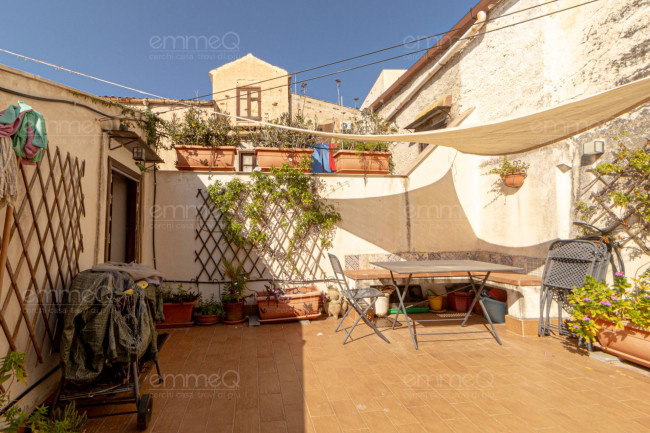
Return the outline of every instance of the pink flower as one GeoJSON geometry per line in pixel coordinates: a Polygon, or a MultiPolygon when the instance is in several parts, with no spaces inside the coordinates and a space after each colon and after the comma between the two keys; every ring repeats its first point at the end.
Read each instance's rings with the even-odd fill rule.
{"type": "Polygon", "coordinates": [[[589,317],[585,316],[584,318],[583,316],[583,320],[586,322],[589,322],[591,319],[589,317]]]}
{"type": "Polygon", "coordinates": [[[618,272],[617,272],[614,274],[618,277],[620,277],[624,275],[624,272],[620,271],[618,272]]]}
{"type": "Polygon", "coordinates": [[[612,301],[619,301],[619,298],[615,296],[613,296],[611,297],[612,301]]]}
{"type": "Polygon", "coordinates": [[[573,325],[574,330],[575,329],[579,329],[579,325],[573,325]]]}
{"type": "Polygon", "coordinates": [[[604,300],[599,303],[605,306],[609,306],[613,305],[609,302],[604,300]]]}
{"type": "Polygon", "coordinates": [[[582,299],[584,300],[582,301],[586,302],[590,302],[590,298],[586,297],[582,299]]]}

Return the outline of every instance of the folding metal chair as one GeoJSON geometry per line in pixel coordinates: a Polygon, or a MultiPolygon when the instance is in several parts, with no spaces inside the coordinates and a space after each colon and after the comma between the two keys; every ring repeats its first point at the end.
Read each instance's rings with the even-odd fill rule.
{"type": "Polygon", "coordinates": [[[350,307],[343,316],[337,326],[334,332],[338,332],[346,318],[353,309],[360,315],[353,324],[343,341],[344,345],[353,331],[362,318],[373,331],[389,344],[390,342],[365,315],[373,308],[378,298],[385,296],[381,291],[371,288],[350,289],[338,258],[332,254],[328,254],[342,296],[348,303],[350,307]]]}

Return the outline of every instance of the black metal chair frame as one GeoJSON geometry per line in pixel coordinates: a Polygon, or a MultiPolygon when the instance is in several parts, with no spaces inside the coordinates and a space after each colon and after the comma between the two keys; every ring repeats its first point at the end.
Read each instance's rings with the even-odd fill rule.
{"type": "Polygon", "coordinates": [[[332,254],[328,254],[341,294],[348,303],[349,307],[336,327],[335,332],[338,332],[347,317],[353,309],[359,314],[359,316],[347,333],[342,343],[345,344],[356,326],[363,319],[367,325],[371,327],[377,335],[390,344],[390,342],[367,317],[366,315],[374,306],[378,298],[385,296],[381,291],[371,288],[350,289],[342,267],[337,257],[332,254]]]}

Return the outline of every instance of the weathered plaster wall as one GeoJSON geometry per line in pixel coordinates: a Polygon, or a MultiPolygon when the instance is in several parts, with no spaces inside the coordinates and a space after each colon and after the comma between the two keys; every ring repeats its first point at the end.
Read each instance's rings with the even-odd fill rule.
{"type": "MultiPolygon", "coordinates": [[[[217,102],[220,111],[236,115],[236,87],[258,87],[262,88],[260,114],[262,119],[267,120],[278,118],[284,113],[289,112],[289,104],[290,98],[288,85],[291,78],[286,70],[268,63],[255,57],[250,53],[245,56],[211,71],[210,75],[214,93],[213,98],[217,102]]],[[[245,125],[250,122],[238,121],[238,124],[245,125]]]]}
{"type": "MultiPolygon", "coordinates": [[[[650,74],[650,54],[647,47],[650,34],[650,2],[633,0],[604,0],[523,24],[497,30],[514,23],[579,4],[577,0],[561,1],[488,22],[484,29],[487,33],[477,37],[447,63],[395,117],[397,124],[403,126],[411,122],[417,113],[444,94],[452,94],[454,102],[451,117],[474,106],[474,112],[464,121],[463,126],[530,113],[593,94],[650,74]]],[[[463,211],[478,238],[500,250],[512,247],[528,248],[543,257],[549,240],[571,235],[574,199],[581,185],[579,173],[585,170],[579,164],[583,143],[592,140],[595,134],[601,137],[611,137],[610,123],[593,134],[584,134],[554,145],[511,157],[529,162],[531,166],[525,184],[518,191],[502,187],[496,176],[483,176],[500,160],[447,151],[445,155],[463,211]]],[[[501,1],[488,15],[490,19],[540,4],[540,0],[501,1]]],[[[623,116],[619,120],[635,131],[643,130],[647,111],[643,110],[636,114],[623,116]]],[[[398,173],[417,152],[411,144],[397,146],[398,173]]],[[[379,114],[388,113],[411,86],[413,81],[380,109],[379,114]]],[[[439,154],[437,150],[421,164],[426,168],[439,154]]],[[[608,140],[607,150],[613,150],[613,143],[608,140]]]]}
{"type": "MultiPolygon", "coordinates": [[[[80,270],[87,269],[98,261],[103,262],[105,237],[107,178],[108,172],[107,162],[109,156],[125,165],[136,169],[130,151],[120,147],[110,152],[108,139],[101,129],[117,128],[119,122],[108,120],[101,115],[82,107],[58,102],[51,102],[16,95],[0,90],[0,110],[20,100],[30,105],[37,111],[43,114],[46,124],[51,152],[58,148],[64,158],[69,153],[85,163],[85,174],[82,180],[85,215],[79,222],[83,239],[83,250],[79,257],[80,270]]],[[[120,115],[120,110],[93,103],[88,98],[73,96],[83,92],[11,68],[0,65],[0,87],[37,97],[68,100],[92,106],[101,112],[113,115],[120,115]]],[[[58,364],[59,356],[51,350],[51,345],[44,343],[45,362],[37,365],[34,349],[30,350],[27,356],[28,385],[33,383],[58,364]]],[[[41,402],[53,391],[58,379],[55,374],[20,401],[28,409],[41,402]]],[[[39,340],[47,341],[40,314],[34,325],[39,340]]],[[[27,329],[24,323],[16,339],[19,348],[25,347],[27,329]]],[[[24,296],[28,286],[24,269],[18,284],[24,296]]],[[[0,294],[3,303],[9,292],[8,279],[6,275],[0,294]]],[[[12,387],[12,396],[17,396],[25,387],[16,382],[12,387]]],[[[0,337],[0,352],[4,355],[8,349],[7,341],[0,337]]],[[[12,245],[9,251],[10,256],[19,254],[18,245],[12,245]]],[[[19,205],[23,201],[26,191],[19,191],[19,205]]],[[[25,167],[29,177],[34,171],[35,167],[25,167]]],[[[7,316],[17,317],[15,309],[7,312],[7,316]]],[[[0,210],[0,225],[3,224],[5,212],[0,210]]],[[[29,303],[27,308],[31,315],[35,310],[29,303]]],[[[30,212],[25,212],[22,218],[30,218],[30,212]]],[[[44,247],[51,251],[51,240],[44,247]]],[[[30,249],[32,259],[38,256],[30,249]]],[[[39,283],[45,274],[38,274],[39,283]]],[[[44,218],[44,207],[39,222],[44,218]]],[[[38,195],[34,199],[37,204],[40,199],[38,195]]],[[[15,322],[10,321],[12,330],[15,322]]],[[[143,184],[148,181],[144,175],[143,184]]],[[[150,198],[144,195],[145,202],[150,198]]],[[[111,143],[111,147],[115,147],[116,143],[111,143]]]]}

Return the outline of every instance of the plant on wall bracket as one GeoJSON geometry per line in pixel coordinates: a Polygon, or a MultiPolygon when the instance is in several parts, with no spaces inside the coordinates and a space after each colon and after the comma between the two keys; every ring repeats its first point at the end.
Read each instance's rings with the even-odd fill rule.
{"type": "Polygon", "coordinates": [[[646,140],[643,146],[634,146],[631,138],[623,131],[620,135],[612,138],[618,145],[611,161],[599,163],[591,171],[595,178],[593,182],[589,184],[587,190],[591,190],[591,194],[584,200],[576,202],[576,214],[580,220],[594,224],[606,225],[608,231],[618,230],[622,246],[631,241],[636,244],[640,252],[644,254],[650,254],[650,247],[647,242],[647,238],[650,233],[650,141],[646,140]]]}
{"type": "Polygon", "coordinates": [[[527,175],[527,171],[531,164],[516,160],[509,160],[507,156],[504,156],[500,165],[490,170],[485,174],[494,174],[499,175],[506,186],[514,188],[519,188],[523,183],[527,175]]]}
{"type": "Polygon", "coordinates": [[[340,220],[340,215],[331,204],[325,203],[321,197],[322,187],[315,177],[309,176],[302,171],[286,164],[278,168],[272,168],[269,173],[253,172],[248,183],[237,178],[224,183],[218,180],[207,188],[210,198],[222,214],[224,235],[232,242],[239,246],[249,243],[259,250],[264,250],[275,255],[284,254],[285,259],[290,259],[306,237],[315,236],[323,249],[331,247],[336,225],[340,220]],[[277,236],[280,231],[284,236],[277,236]]]}

